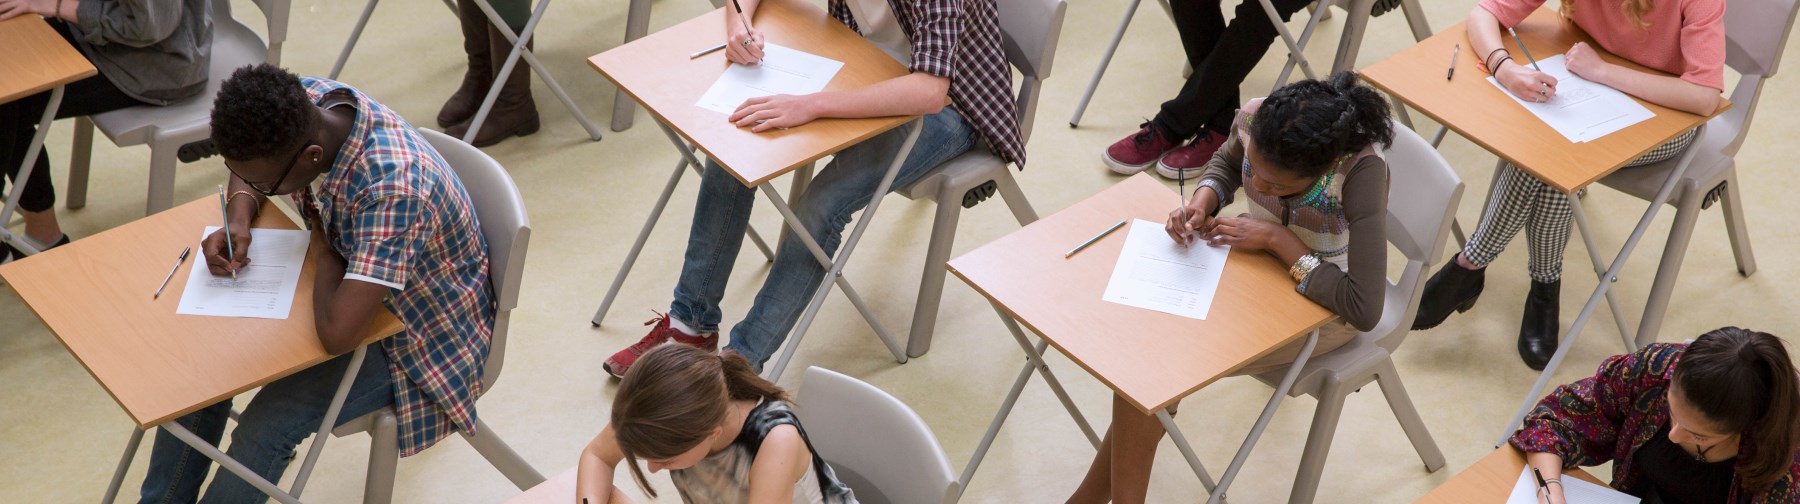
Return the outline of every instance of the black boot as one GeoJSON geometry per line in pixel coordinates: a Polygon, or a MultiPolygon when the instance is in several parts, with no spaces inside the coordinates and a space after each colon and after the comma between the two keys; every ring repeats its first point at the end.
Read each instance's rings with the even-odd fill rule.
{"type": "MultiPolygon", "coordinates": [[[[540,124],[531,89],[531,69],[522,56],[502,83],[502,88],[480,129],[469,143],[476,147],[488,147],[514,136],[526,136],[538,131],[540,124]]],[[[498,28],[490,27],[489,39],[492,71],[498,75],[512,46],[498,28]]],[[[460,139],[466,134],[474,118],[472,113],[469,119],[446,128],[445,134],[460,139]]],[[[527,42],[526,48],[531,48],[536,42],[527,42]]]]}
{"type": "Polygon", "coordinates": [[[1518,343],[1518,349],[1521,357],[1528,367],[1534,370],[1542,371],[1553,356],[1558,347],[1560,280],[1548,283],[1539,282],[1534,280],[1525,304],[1518,343]]]}
{"type": "Polygon", "coordinates": [[[459,87],[444,104],[436,119],[439,127],[447,127],[467,121],[473,116],[494,81],[488,21],[484,14],[472,0],[459,0],[457,4],[460,23],[468,66],[459,87]]]}
{"type": "Polygon", "coordinates": [[[1440,324],[1453,312],[1465,312],[1473,306],[1483,290],[1485,269],[1466,270],[1458,262],[1459,254],[1450,259],[1445,265],[1428,280],[1412,328],[1414,330],[1424,330],[1434,328],[1440,324]]]}

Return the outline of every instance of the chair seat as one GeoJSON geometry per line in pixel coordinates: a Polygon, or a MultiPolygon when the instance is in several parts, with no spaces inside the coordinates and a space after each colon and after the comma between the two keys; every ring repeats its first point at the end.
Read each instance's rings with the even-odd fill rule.
{"type": "Polygon", "coordinates": [[[912,200],[934,199],[945,189],[950,189],[950,194],[958,195],[976,187],[998,176],[995,172],[1003,172],[1008,168],[1004,161],[985,148],[977,147],[939,165],[911,185],[898,189],[897,192],[912,200]]]}
{"type": "Polygon", "coordinates": [[[214,18],[214,34],[208,81],[202,93],[167,106],[138,106],[94,115],[90,118],[97,128],[118,146],[126,146],[147,144],[157,137],[184,143],[201,140],[210,135],[210,116],[213,102],[224,80],[228,79],[233,71],[243,66],[265,62],[268,52],[262,39],[247,27],[233,20],[214,18]]]}
{"type": "MultiPolygon", "coordinates": [[[[1700,191],[1707,191],[1726,179],[1726,175],[1734,166],[1734,160],[1703,142],[1697,142],[1689,149],[1703,149],[1695,152],[1693,160],[1667,201],[1671,205],[1677,204],[1683,197],[1683,192],[1689,188],[1700,191]]],[[[1680,156],[1645,166],[1620,169],[1601,179],[1599,183],[1647,201],[1653,199],[1663,183],[1680,162],[1680,156]]]]}
{"type": "MultiPolygon", "coordinates": [[[[1367,376],[1373,365],[1389,358],[1392,349],[1385,348],[1381,336],[1410,329],[1399,325],[1403,322],[1410,326],[1412,314],[1416,312],[1397,309],[1384,309],[1384,316],[1371,331],[1360,332],[1354,339],[1338,349],[1309,359],[1289,391],[1289,398],[1313,394],[1321,388],[1325,377],[1329,375],[1346,376],[1367,376]]],[[[1403,308],[1407,306],[1409,292],[1391,284],[1386,286],[1384,303],[1386,307],[1403,308]]],[[[1278,384],[1288,369],[1283,368],[1257,375],[1257,379],[1273,387],[1278,384]]],[[[1387,338],[1386,342],[1397,346],[1400,338],[1387,338]]]]}

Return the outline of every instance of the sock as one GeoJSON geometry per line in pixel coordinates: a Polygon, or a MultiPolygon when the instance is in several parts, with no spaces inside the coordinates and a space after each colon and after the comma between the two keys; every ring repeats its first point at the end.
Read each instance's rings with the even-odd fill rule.
{"type": "Polygon", "coordinates": [[[669,321],[670,327],[688,336],[699,336],[700,332],[685,323],[679,319],[673,317],[669,317],[669,321]]]}

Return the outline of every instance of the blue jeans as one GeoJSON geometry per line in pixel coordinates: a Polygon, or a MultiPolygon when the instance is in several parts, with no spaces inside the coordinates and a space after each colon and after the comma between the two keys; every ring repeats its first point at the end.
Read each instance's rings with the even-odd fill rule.
{"type": "MultiPolygon", "coordinates": [[[[348,353],[263,386],[242,412],[238,427],[234,429],[227,454],[270,482],[279,483],[281,475],[294,457],[294,448],[308,436],[315,433],[352,357],[348,353]]],[[[147,476],[141,490],[140,504],[182,502],[195,502],[212,460],[161,428],[157,430],[147,476]]],[[[388,358],[378,345],[369,349],[339,415],[338,425],[393,404],[393,385],[388,358]]],[[[223,468],[217,471],[204,499],[209,503],[262,503],[268,496],[223,468]]],[[[228,399],[174,420],[193,433],[216,447],[221,439],[232,401],[228,399]]]]}
{"type": "MultiPolygon", "coordinates": [[[[742,246],[756,192],[709,160],[705,168],[681,275],[676,286],[670,316],[702,332],[717,332],[722,316],[719,306],[737,254],[742,246]]],[[[791,208],[827,255],[835,255],[842,231],[854,213],[867,206],[874,191],[913,127],[911,122],[838,152],[811,182],[791,208]]],[[[745,318],[733,328],[727,349],[740,353],[757,369],[777,350],[824,278],[826,271],[797,236],[781,239],[772,269],[745,318]]],[[[933,168],[973,148],[976,136],[957,110],[947,106],[938,113],[923,117],[923,130],[892,184],[895,189],[914,182],[933,168]]]]}

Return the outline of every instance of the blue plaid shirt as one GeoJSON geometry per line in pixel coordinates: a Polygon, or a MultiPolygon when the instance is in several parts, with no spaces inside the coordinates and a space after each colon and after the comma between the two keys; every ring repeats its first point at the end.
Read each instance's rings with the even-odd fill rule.
{"type": "Polygon", "coordinates": [[[381,348],[390,359],[402,456],[411,456],[459,430],[474,433],[475,405],[488,352],[496,307],[489,281],[487,249],[467,192],[446,162],[404,119],[383,105],[347,85],[326,79],[303,78],[310,99],[324,107],[339,103],[356,107],[355,123],[331,170],[311,186],[291,195],[310,225],[320,226],[332,248],[347,260],[346,279],[380,284],[392,289],[383,302],[406,325],[405,333],[382,341],[381,348]]]}

